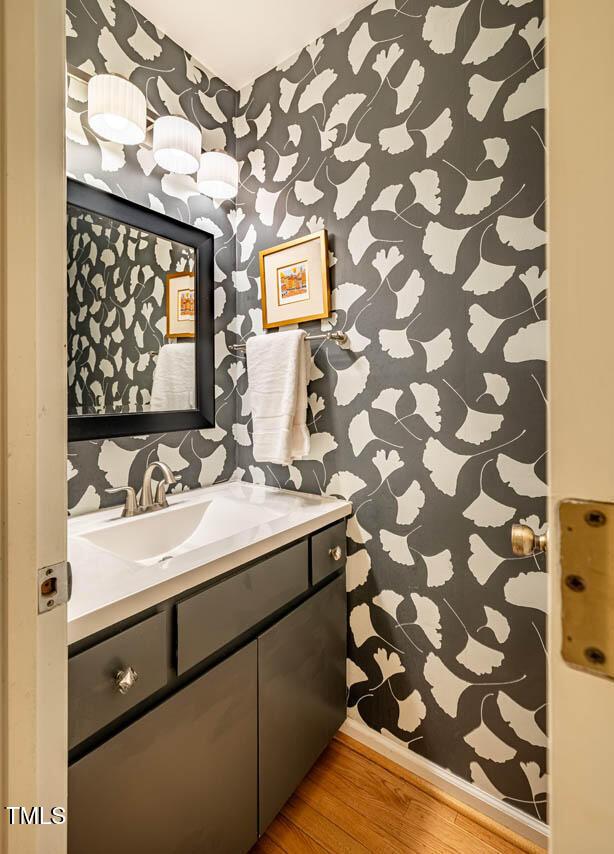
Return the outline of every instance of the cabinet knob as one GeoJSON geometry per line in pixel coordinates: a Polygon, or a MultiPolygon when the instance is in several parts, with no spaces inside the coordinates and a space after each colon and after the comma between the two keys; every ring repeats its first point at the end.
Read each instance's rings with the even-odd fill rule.
{"type": "Polygon", "coordinates": [[[329,549],[329,556],[336,562],[341,560],[343,553],[342,549],[340,545],[337,545],[329,549]]]}
{"type": "Polygon", "coordinates": [[[116,689],[119,693],[126,694],[133,686],[138,679],[138,674],[130,665],[128,667],[122,670],[118,671],[115,677],[115,683],[116,689]]]}

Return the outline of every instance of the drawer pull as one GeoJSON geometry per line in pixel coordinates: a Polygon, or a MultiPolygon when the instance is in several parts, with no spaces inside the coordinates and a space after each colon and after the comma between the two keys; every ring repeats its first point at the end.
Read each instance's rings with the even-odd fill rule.
{"type": "Polygon", "coordinates": [[[130,665],[126,669],[118,671],[115,677],[115,682],[116,690],[124,696],[133,686],[138,679],[138,674],[130,665]]]}
{"type": "Polygon", "coordinates": [[[343,554],[342,549],[340,545],[337,545],[329,549],[329,556],[336,562],[341,560],[343,554]]]}

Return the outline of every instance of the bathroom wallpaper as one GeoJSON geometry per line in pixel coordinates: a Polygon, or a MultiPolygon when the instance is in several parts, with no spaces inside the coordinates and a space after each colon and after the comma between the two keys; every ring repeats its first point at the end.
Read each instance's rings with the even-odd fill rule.
{"type": "MultiPolygon", "coordinates": [[[[215,203],[197,191],[193,176],[170,175],[156,166],[149,146],[123,146],[97,139],[87,127],[87,97],[85,84],[69,76],[67,114],[67,173],[72,177],[211,232],[215,238],[215,266],[216,424],[215,429],[72,443],[68,447],[68,501],[71,514],[87,512],[118,502],[118,496],[108,496],[107,488],[130,484],[139,489],[146,464],[157,458],[167,463],[178,475],[180,481],[175,491],[229,478],[235,469],[235,443],[231,432],[235,418],[234,390],[237,378],[245,369],[242,362],[232,356],[226,344],[237,340],[232,326],[235,313],[235,291],[234,287],[236,211],[233,202],[215,203]]],[[[123,0],[68,0],[66,17],[67,63],[87,73],[117,73],[133,81],[147,96],[150,106],[159,114],[184,115],[202,127],[204,148],[225,148],[233,153],[236,145],[232,121],[236,105],[236,93],[222,81],[208,74],[193,58],[123,0]]]]}
{"type": "Polygon", "coordinates": [[[350,498],[356,511],[348,526],[349,651],[348,714],[541,820],[546,817],[546,579],[543,559],[510,557],[509,525],[523,519],[541,531],[545,522],[545,295],[543,6],[541,0],[378,1],[236,95],[122,0],[68,0],[67,58],[74,67],[122,73],[141,87],[157,111],[184,114],[202,125],[205,146],[235,148],[243,166],[238,201],[217,206],[196,192],[193,179],[166,175],[154,166],[148,147],[124,148],[95,140],[82,117],[87,105],[82,84],[69,83],[68,174],[207,229],[216,235],[216,429],[70,444],[68,455],[69,505],[73,514],[117,502],[104,492],[111,486],[140,483],[145,464],[159,457],[181,475],[180,489],[232,477],[350,498]],[[310,332],[335,327],[349,333],[349,348],[315,342],[309,398],[310,458],[287,468],[253,463],[245,362],[227,349],[230,343],[261,332],[257,251],[323,227],[329,230],[334,313],[330,323],[306,325],[310,332]]]}
{"type": "Polygon", "coordinates": [[[510,524],[524,520],[540,531],[545,524],[546,299],[544,199],[544,28],[542,0],[414,0],[380,0],[241,92],[234,124],[242,181],[237,206],[236,330],[245,338],[261,331],[257,252],[262,249],[324,227],[328,228],[334,314],[328,326],[348,332],[349,348],[314,341],[308,420],[312,435],[310,458],[286,467],[253,463],[246,375],[239,377],[237,403],[238,474],[250,481],[350,498],[356,510],[348,525],[349,654],[348,701],[349,715],[539,819],[546,818],[546,576],[543,558],[513,559],[510,547],[510,524]]]}
{"type": "Polygon", "coordinates": [[[72,414],[149,411],[154,371],[160,349],[167,341],[166,274],[194,269],[194,249],[75,207],[69,207],[67,221],[68,310],[67,315],[68,382],[68,411],[72,414]]]}

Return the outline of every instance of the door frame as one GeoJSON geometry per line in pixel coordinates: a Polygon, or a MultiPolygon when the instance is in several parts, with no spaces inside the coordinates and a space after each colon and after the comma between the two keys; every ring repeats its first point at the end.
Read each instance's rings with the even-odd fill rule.
{"type": "Polygon", "coordinates": [[[570,666],[562,657],[562,619],[559,506],[563,499],[614,502],[614,397],[612,389],[614,289],[612,285],[611,199],[614,192],[614,114],[611,91],[614,68],[611,37],[614,27],[614,5],[611,0],[594,0],[580,5],[574,0],[549,0],[547,7],[548,33],[548,263],[550,283],[549,418],[548,431],[550,495],[549,500],[550,543],[549,550],[549,653],[550,815],[552,848],[557,854],[575,854],[580,851],[602,854],[612,851],[611,806],[611,773],[614,766],[614,739],[610,728],[614,711],[614,681],[570,666]]]}
{"type": "Polygon", "coordinates": [[[1,682],[0,737],[2,808],[0,816],[0,849],[7,854],[60,854],[66,850],[66,825],[11,825],[5,806],[43,807],[48,821],[51,806],[66,806],[67,747],[66,605],[38,616],[37,569],[66,560],[66,429],[65,170],[64,143],[65,82],[65,0],[0,0],[0,527],[0,678],[1,682]]]}

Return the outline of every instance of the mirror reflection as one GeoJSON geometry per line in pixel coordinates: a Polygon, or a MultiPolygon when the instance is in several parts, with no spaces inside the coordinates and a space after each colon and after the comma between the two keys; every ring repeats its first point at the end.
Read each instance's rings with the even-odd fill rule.
{"type": "Polygon", "coordinates": [[[195,284],[196,253],[193,248],[70,204],[67,211],[67,232],[68,414],[75,415],[132,413],[196,409],[195,346],[196,293],[195,284]]]}

